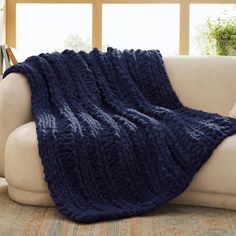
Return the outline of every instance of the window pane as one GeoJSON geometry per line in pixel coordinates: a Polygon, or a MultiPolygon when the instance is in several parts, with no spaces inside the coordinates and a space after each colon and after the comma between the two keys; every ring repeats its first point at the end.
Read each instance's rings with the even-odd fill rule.
{"type": "Polygon", "coordinates": [[[208,32],[207,21],[210,16],[211,21],[219,18],[223,18],[236,17],[236,4],[191,4],[190,7],[190,17],[191,15],[190,22],[190,54],[195,55],[206,54],[205,49],[209,44],[208,43],[204,36],[204,32],[208,32]]]}
{"type": "Polygon", "coordinates": [[[76,50],[91,50],[92,21],[92,9],[91,4],[17,4],[17,13],[16,17],[17,27],[17,52],[22,59],[23,59],[31,55],[36,55],[42,52],[62,51],[65,48],[70,48],[76,50]]]}
{"type": "Polygon", "coordinates": [[[5,21],[6,17],[5,13],[6,15],[5,10],[5,1],[2,1],[0,0],[0,44],[5,44],[5,21]]]}
{"type": "Polygon", "coordinates": [[[120,49],[131,48],[138,49],[159,49],[164,54],[179,54],[179,4],[103,4],[103,42],[104,46],[108,45],[120,49]]]}

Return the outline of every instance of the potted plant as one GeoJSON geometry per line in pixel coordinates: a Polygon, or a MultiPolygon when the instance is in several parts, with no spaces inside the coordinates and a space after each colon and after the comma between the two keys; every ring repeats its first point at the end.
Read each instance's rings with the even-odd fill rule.
{"type": "Polygon", "coordinates": [[[232,56],[236,56],[236,17],[232,17],[230,18],[219,18],[215,20],[208,18],[207,22],[207,26],[208,30],[203,35],[206,39],[207,43],[204,49],[203,48],[204,54],[210,55],[214,54],[219,55],[232,56]]]}

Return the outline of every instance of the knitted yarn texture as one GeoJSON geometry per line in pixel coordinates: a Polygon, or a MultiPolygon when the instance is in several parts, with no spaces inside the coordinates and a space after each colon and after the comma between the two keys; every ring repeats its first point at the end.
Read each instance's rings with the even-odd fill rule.
{"type": "Polygon", "coordinates": [[[22,63],[13,66],[5,72],[4,77],[12,72],[19,72],[26,76],[30,86],[32,95],[32,113],[36,123],[39,151],[50,193],[59,211],[74,221],[83,222],[93,222],[106,219],[128,217],[144,213],[159,206],[183,192],[189,185],[194,175],[207,160],[215,148],[222,140],[236,132],[236,120],[218,115],[188,108],[183,105],[172,88],[166,72],[161,54],[158,50],[128,50],[120,51],[109,47],[105,53],[95,49],[88,53],[82,51],[78,52],[67,50],[61,53],[43,54],[31,57],[22,63]]]}

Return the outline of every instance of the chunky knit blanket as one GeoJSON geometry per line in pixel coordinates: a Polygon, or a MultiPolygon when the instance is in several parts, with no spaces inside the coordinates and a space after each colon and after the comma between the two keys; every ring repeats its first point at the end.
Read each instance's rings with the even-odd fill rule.
{"type": "Polygon", "coordinates": [[[32,112],[36,123],[38,139],[39,151],[50,193],[59,211],[71,219],[80,222],[94,222],[98,220],[133,216],[146,212],[173,198],[184,191],[190,183],[194,175],[208,158],[219,143],[228,136],[236,132],[236,121],[231,118],[192,109],[186,107],[180,102],[172,88],[163,64],[162,56],[158,50],[130,50],[120,51],[109,47],[106,53],[95,49],[89,53],[66,50],[62,53],[42,54],[28,58],[25,62],[16,65],[7,70],[4,76],[12,72],[20,72],[27,77],[32,93],[32,112]]]}

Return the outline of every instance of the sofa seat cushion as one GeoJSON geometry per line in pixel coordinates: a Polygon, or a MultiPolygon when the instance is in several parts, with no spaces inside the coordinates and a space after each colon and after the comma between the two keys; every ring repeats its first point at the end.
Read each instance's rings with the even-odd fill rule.
{"type": "Polygon", "coordinates": [[[188,188],[195,191],[214,192],[224,194],[231,194],[236,195],[236,135],[232,135],[224,140],[214,151],[211,156],[208,160],[201,168],[195,176],[192,182],[188,188]]]}
{"type": "MultiPolygon", "coordinates": [[[[44,175],[40,157],[39,157],[35,122],[31,122],[17,128],[9,137],[7,141],[5,157],[5,168],[6,178],[9,185],[9,194],[11,198],[21,203],[33,205],[53,205],[53,202],[48,191],[47,183],[44,180],[44,175]],[[23,198],[24,191],[27,198],[23,198]]],[[[222,207],[220,203],[217,206],[218,199],[221,200],[225,197],[235,195],[235,202],[228,207],[229,208],[236,208],[236,142],[236,135],[233,135],[224,140],[215,150],[210,158],[202,167],[195,176],[192,182],[186,191],[179,197],[176,199],[181,199],[180,203],[183,204],[205,205],[201,202],[211,202],[208,197],[216,199],[216,204],[212,205],[216,207],[222,207]]],[[[226,208],[228,204],[222,206],[226,208]]]]}

